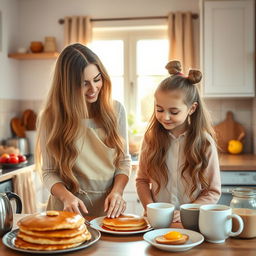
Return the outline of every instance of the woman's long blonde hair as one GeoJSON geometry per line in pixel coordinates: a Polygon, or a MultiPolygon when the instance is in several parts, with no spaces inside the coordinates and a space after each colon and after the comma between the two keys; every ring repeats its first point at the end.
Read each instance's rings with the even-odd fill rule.
{"type": "Polygon", "coordinates": [[[82,119],[90,117],[107,133],[104,143],[108,146],[116,149],[116,159],[114,159],[115,166],[118,167],[119,160],[124,153],[122,138],[118,135],[117,126],[117,119],[111,96],[111,81],[103,65],[98,57],[90,49],[83,45],[77,43],[66,47],[59,56],[56,65],[51,89],[50,89],[46,103],[40,117],[38,124],[38,131],[36,157],[37,166],[41,167],[41,159],[42,153],[40,140],[42,137],[46,139],[44,148],[49,156],[52,164],[51,168],[58,171],[59,175],[67,187],[74,193],[79,190],[79,184],[73,172],[73,168],[79,152],[75,146],[75,142],[81,134],[83,130],[82,119]],[[84,69],[90,64],[95,64],[99,70],[101,74],[103,85],[99,93],[98,100],[94,103],[86,105],[85,96],[81,92],[84,69]]]}
{"type": "MultiPolygon", "coordinates": [[[[187,78],[181,72],[181,64],[177,61],[170,61],[166,66],[169,72],[172,76],[167,78],[161,82],[156,91],[161,91],[180,90],[184,95],[185,104],[189,107],[195,102],[198,104],[196,110],[190,117],[190,124],[188,124],[187,135],[184,151],[185,158],[185,164],[181,173],[181,178],[185,178],[184,173],[188,173],[192,180],[192,185],[188,184],[191,189],[188,193],[192,200],[192,195],[198,186],[198,181],[203,189],[209,189],[209,185],[206,178],[204,175],[204,171],[208,165],[208,159],[207,154],[210,143],[207,138],[207,134],[211,135],[214,140],[215,136],[214,131],[211,124],[210,117],[196,85],[201,79],[202,75],[200,71],[196,70],[190,70],[187,78]]],[[[158,193],[162,185],[166,186],[168,181],[168,171],[166,163],[167,154],[170,144],[170,138],[168,132],[158,121],[153,113],[148,127],[144,136],[140,157],[140,168],[149,174],[147,176],[157,183],[156,193],[158,193]]]]}

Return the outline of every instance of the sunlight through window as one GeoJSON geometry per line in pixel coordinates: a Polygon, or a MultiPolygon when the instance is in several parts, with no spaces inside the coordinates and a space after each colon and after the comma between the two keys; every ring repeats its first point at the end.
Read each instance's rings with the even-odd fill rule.
{"type": "Polygon", "coordinates": [[[98,41],[93,41],[91,45],[92,50],[98,55],[106,69],[111,79],[112,83],[112,94],[113,98],[118,100],[123,103],[124,103],[124,76],[123,78],[124,72],[124,44],[122,40],[96,40],[98,41]]]}

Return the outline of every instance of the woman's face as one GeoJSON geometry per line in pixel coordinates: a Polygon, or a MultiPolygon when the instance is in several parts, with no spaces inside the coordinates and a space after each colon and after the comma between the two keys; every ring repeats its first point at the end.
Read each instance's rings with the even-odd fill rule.
{"type": "Polygon", "coordinates": [[[82,88],[82,92],[85,96],[87,103],[93,103],[97,101],[99,93],[102,87],[103,83],[102,76],[98,68],[95,64],[89,64],[84,70],[83,75],[82,88]]]}
{"type": "Polygon", "coordinates": [[[155,114],[156,118],[162,125],[165,129],[171,131],[176,137],[182,133],[186,130],[187,122],[186,122],[188,115],[192,114],[196,110],[197,103],[195,103],[189,108],[184,102],[184,98],[181,92],[176,90],[172,91],[164,91],[158,90],[155,95],[155,114]]]}

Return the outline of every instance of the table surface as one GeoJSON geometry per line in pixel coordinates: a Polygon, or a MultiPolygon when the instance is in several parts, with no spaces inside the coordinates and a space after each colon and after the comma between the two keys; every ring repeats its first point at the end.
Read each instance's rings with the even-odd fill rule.
{"type": "MultiPolygon", "coordinates": [[[[77,255],[81,256],[86,255],[115,256],[139,256],[148,255],[152,256],[171,255],[177,255],[216,256],[256,256],[256,238],[252,239],[241,239],[231,238],[227,239],[225,243],[221,244],[215,244],[204,242],[202,244],[195,247],[190,250],[183,252],[168,252],[162,251],[152,246],[143,240],[143,234],[120,236],[111,235],[111,234],[102,233],[102,235],[99,241],[91,246],[87,248],[66,254],[67,255],[77,255]]],[[[15,251],[8,248],[3,245],[1,240],[0,245],[0,255],[3,256],[26,255],[33,255],[28,253],[26,254],[15,251]]],[[[16,224],[18,220],[27,215],[21,214],[14,214],[14,229],[17,228],[16,224]]],[[[172,225],[173,227],[180,228],[182,224],[177,223],[172,225]]],[[[50,253],[47,255],[51,255],[50,253]]]]}

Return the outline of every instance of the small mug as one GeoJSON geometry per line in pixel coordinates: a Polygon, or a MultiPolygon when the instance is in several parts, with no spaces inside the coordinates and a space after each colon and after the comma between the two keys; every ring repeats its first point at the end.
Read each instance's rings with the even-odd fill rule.
{"type": "Polygon", "coordinates": [[[147,205],[147,218],[151,226],[155,229],[162,228],[166,228],[170,227],[171,223],[172,223],[173,215],[175,208],[176,207],[172,204],[168,203],[151,203],[147,205]]]}
{"type": "Polygon", "coordinates": [[[236,214],[232,214],[232,208],[228,206],[224,205],[210,204],[212,205],[203,205],[200,207],[199,220],[199,227],[200,231],[204,236],[207,241],[213,243],[222,243],[230,236],[234,237],[239,235],[242,231],[244,226],[242,218],[236,214]],[[232,232],[232,218],[235,218],[238,222],[238,229],[236,232],[232,232]]]}
{"type": "Polygon", "coordinates": [[[187,229],[197,231],[199,231],[199,224],[198,226],[199,218],[199,211],[201,204],[184,204],[180,206],[180,212],[181,222],[184,228],[187,229]]]}

